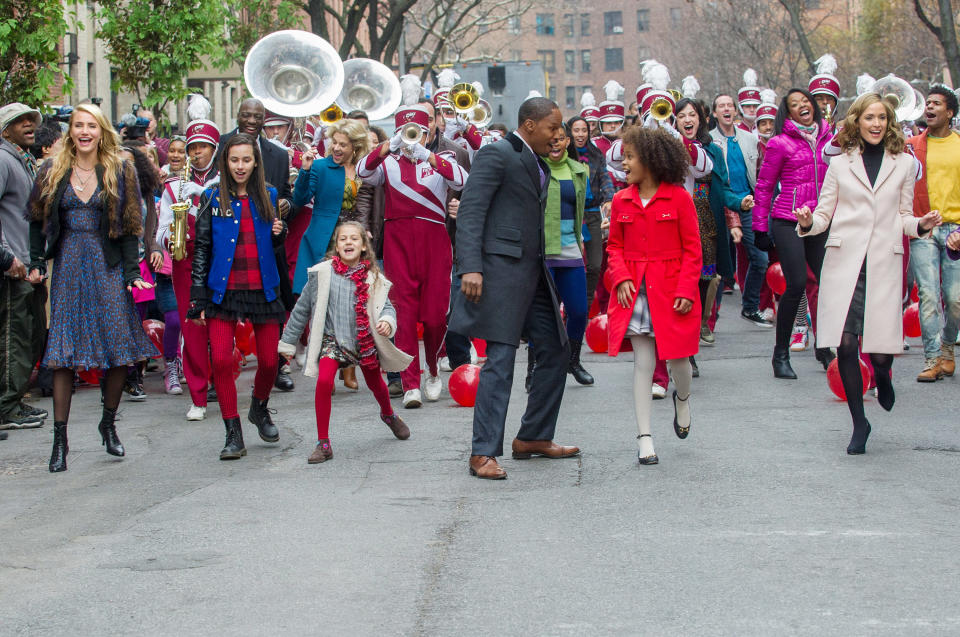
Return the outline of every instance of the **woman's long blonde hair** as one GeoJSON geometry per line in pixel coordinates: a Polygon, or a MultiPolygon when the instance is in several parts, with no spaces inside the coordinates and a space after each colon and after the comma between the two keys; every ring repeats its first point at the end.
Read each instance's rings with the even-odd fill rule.
{"type": "Polygon", "coordinates": [[[360,159],[369,152],[369,139],[367,135],[367,129],[359,120],[346,119],[342,119],[328,126],[325,132],[325,137],[332,139],[333,135],[339,133],[345,135],[350,140],[354,153],[351,159],[352,164],[358,163],[360,159]]]}
{"type": "Polygon", "coordinates": [[[857,150],[863,151],[864,143],[860,133],[860,119],[867,108],[877,103],[883,104],[887,117],[887,125],[882,142],[885,150],[895,155],[903,151],[905,146],[905,140],[894,110],[890,103],[875,92],[869,92],[858,97],[850,107],[842,124],[842,129],[837,136],[837,142],[845,153],[857,150]]]}

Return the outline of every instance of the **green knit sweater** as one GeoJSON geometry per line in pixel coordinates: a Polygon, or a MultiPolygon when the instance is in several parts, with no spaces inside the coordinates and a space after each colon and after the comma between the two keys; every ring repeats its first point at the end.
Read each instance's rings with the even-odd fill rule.
{"type": "Polygon", "coordinates": [[[584,216],[586,189],[586,184],[589,177],[589,168],[581,162],[569,158],[565,153],[559,161],[553,161],[547,156],[543,157],[551,172],[546,204],[544,225],[545,241],[545,254],[552,255],[561,253],[561,191],[560,180],[573,180],[577,199],[574,227],[578,245],[583,249],[582,234],[581,230],[584,216]]]}

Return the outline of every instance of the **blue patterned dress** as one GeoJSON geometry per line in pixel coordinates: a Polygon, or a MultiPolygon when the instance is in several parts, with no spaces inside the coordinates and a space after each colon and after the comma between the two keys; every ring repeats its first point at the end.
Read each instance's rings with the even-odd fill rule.
{"type": "Polygon", "coordinates": [[[109,268],[104,257],[100,228],[102,203],[99,187],[85,204],[76,195],[71,184],[64,194],[60,207],[61,235],[58,253],[55,258],[51,282],[51,313],[47,347],[43,364],[50,368],[105,369],[132,364],[156,354],[155,348],[145,334],[131,296],[124,285],[122,263],[109,268]]]}

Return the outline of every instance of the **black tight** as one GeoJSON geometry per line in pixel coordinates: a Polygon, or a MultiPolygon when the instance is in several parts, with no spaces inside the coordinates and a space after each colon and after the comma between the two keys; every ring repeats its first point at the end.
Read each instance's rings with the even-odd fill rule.
{"type": "MultiPolygon", "coordinates": [[[[867,420],[864,413],[863,398],[863,383],[860,370],[859,349],[859,335],[849,332],[844,332],[837,353],[838,368],[845,393],[855,432],[866,428],[867,420]]],[[[874,369],[878,392],[878,401],[888,411],[893,407],[893,392],[891,374],[893,356],[889,354],[869,354],[874,369]]]]}
{"type": "MultiPolygon", "coordinates": [[[[65,423],[68,421],[71,404],[74,376],[74,370],[67,368],[53,369],[53,387],[54,421],[65,423]]],[[[103,391],[104,407],[113,410],[117,409],[122,395],[123,385],[127,375],[127,370],[125,366],[109,368],[104,374],[103,383],[103,391]]]]}
{"type": "Polygon", "coordinates": [[[776,347],[786,349],[789,345],[791,335],[801,298],[804,294],[807,281],[807,266],[819,281],[825,251],[826,233],[800,238],[796,233],[796,222],[773,218],[770,223],[770,230],[775,242],[786,284],[786,289],[781,298],[777,313],[776,330],[776,347]]]}

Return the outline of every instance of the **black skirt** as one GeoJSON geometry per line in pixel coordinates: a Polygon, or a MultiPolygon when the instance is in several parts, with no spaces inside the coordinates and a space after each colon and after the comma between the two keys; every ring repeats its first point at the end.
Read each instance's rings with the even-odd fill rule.
{"type": "Polygon", "coordinates": [[[282,325],[286,320],[286,310],[279,296],[272,301],[267,300],[262,290],[227,290],[220,304],[208,302],[204,308],[205,316],[209,318],[216,318],[224,320],[249,320],[252,324],[275,323],[282,325]]]}
{"type": "Polygon", "coordinates": [[[866,265],[865,261],[862,267],[851,299],[846,318],[843,331],[862,336],[865,308],[866,274],[866,265]]]}

